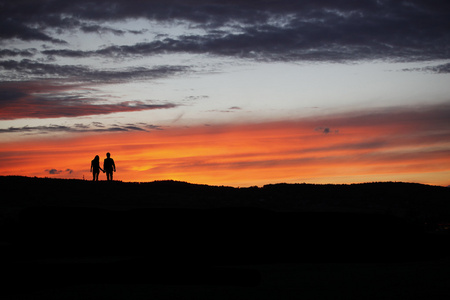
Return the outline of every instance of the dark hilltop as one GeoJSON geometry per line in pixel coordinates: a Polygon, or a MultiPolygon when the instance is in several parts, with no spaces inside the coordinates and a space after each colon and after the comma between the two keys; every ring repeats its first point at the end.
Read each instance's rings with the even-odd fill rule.
{"type": "Polygon", "coordinates": [[[397,299],[385,297],[388,292],[406,299],[410,295],[425,295],[431,283],[439,295],[449,296],[450,240],[450,188],[409,183],[387,182],[344,185],[282,184],[243,188],[201,185],[174,181],[159,181],[143,183],[110,182],[3,176],[0,181],[4,196],[0,202],[0,239],[2,269],[9,277],[3,283],[0,295],[30,299],[40,295],[47,299],[76,298],[73,293],[82,297],[88,294],[98,299],[147,298],[156,295],[163,299],[191,297],[202,299],[220,298],[267,299],[303,296],[324,299],[332,296],[336,299],[397,299]],[[329,292],[317,291],[327,287],[329,292]],[[379,292],[366,293],[373,288],[379,292]]]}
{"type": "Polygon", "coordinates": [[[224,186],[210,186],[177,181],[132,182],[108,181],[93,182],[84,180],[64,179],[38,178],[15,176],[0,176],[0,182],[5,196],[0,204],[2,208],[23,208],[35,206],[66,206],[95,207],[107,209],[160,208],[206,209],[232,207],[239,208],[250,207],[280,211],[358,211],[393,215],[413,220],[437,219],[450,217],[450,188],[413,183],[395,182],[378,182],[355,184],[273,184],[257,187],[236,188],[224,186]]]}

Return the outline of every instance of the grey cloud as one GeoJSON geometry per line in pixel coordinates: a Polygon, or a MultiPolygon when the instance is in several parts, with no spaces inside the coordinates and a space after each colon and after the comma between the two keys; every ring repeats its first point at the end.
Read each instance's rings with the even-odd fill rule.
{"type": "Polygon", "coordinates": [[[59,174],[63,172],[62,170],[50,169],[46,169],[45,171],[52,175],[59,174]]]}
{"type": "Polygon", "coordinates": [[[140,126],[145,126],[143,127],[149,129],[154,130],[162,130],[164,129],[160,126],[154,125],[149,124],[139,123],[140,126]]]}
{"type": "Polygon", "coordinates": [[[101,26],[94,22],[117,21],[132,18],[143,18],[160,21],[176,22],[180,20],[189,22],[206,30],[206,36],[186,36],[175,38],[167,38],[147,43],[141,43],[131,46],[114,46],[94,51],[56,50],[52,54],[75,57],[93,55],[149,55],[170,52],[204,53],[267,60],[337,60],[377,59],[382,58],[407,60],[449,58],[450,22],[450,4],[443,1],[412,0],[408,1],[378,1],[374,0],[354,1],[333,1],[329,0],[307,1],[296,1],[286,0],[272,1],[234,0],[230,1],[206,0],[183,1],[179,0],[129,1],[122,0],[89,2],[81,0],[74,3],[63,1],[54,1],[52,10],[44,5],[46,1],[39,1],[40,4],[19,1],[5,6],[4,14],[11,16],[24,23],[29,20],[42,26],[65,28],[72,26],[91,32],[106,31],[121,34],[121,30],[101,26]],[[90,25],[72,20],[71,16],[88,21],[90,25]]]}
{"type": "Polygon", "coordinates": [[[0,68],[7,71],[12,71],[19,72],[23,74],[34,76],[46,76],[50,75],[53,76],[76,77],[82,77],[81,74],[85,74],[89,72],[88,68],[80,66],[61,65],[51,64],[46,64],[31,60],[27,59],[24,59],[19,62],[14,60],[0,61],[0,68]]]}
{"type": "Polygon", "coordinates": [[[122,128],[124,128],[124,129],[132,131],[146,131],[146,130],[140,127],[136,126],[135,126],[132,124],[128,124],[122,128]]]}
{"type": "Polygon", "coordinates": [[[85,66],[75,65],[62,65],[47,63],[43,63],[27,59],[20,60],[22,61],[8,60],[0,61],[0,69],[21,74],[22,77],[42,78],[47,78],[51,76],[58,78],[70,78],[78,81],[99,82],[111,82],[124,81],[141,78],[152,79],[162,78],[182,73],[188,72],[190,68],[186,66],[159,66],[152,68],[138,67],[121,70],[96,70],[85,66]]]}
{"type": "Polygon", "coordinates": [[[336,130],[332,131],[329,127],[319,127],[315,128],[315,131],[318,131],[323,133],[326,134],[332,133],[332,132],[336,134],[339,133],[339,130],[336,130]]]}
{"type": "Polygon", "coordinates": [[[426,69],[437,73],[450,73],[450,63],[445,64],[431,67],[429,67],[426,69]]]}
{"type": "Polygon", "coordinates": [[[57,56],[75,58],[80,58],[87,57],[95,55],[95,52],[91,51],[72,50],[70,49],[60,49],[56,50],[52,49],[54,50],[45,50],[41,52],[44,54],[50,56],[57,56]]]}
{"type": "Polygon", "coordinates": [[[27,96],[27,93],[26,93],[14,88],[1,88],[0,86],[0,106],[3,102],[4,103],[11,101],[15,101],[24,97],[27,96]]]}
{"type": "Polygon", "coordinates": [[[443,64],[435,66],[429,66],[421,68],[416,68],[404,69],[404,71],[419,71],[436,73],[441,74],[446,74],[450,73],[450,63],[446,63],[448,64],[443,64]]]}
{"type": "Polygon", "coordinates": [[[105,125],[101,123],[97,122],[93,122],[89,124],[75,124],[70,126],[64,125],[58,125],[52,124],[48,125],[36,126],[11,127],[4,129],[0,129],[0,134],[5,133],[21,133],[29,135],[38,134],[42,134],[62,132],[81,133],[94,132],[98,132],[139,131],[163,130],[161,126],[150,124],[140,122],[135,124],[121,124],[105,125]]]}
{"type": "Polygon", "coordinates": [[[0,133],[15,133],[13,132],[25,133],[40,132],[38,133],[59,132],[63,132],[74,131],[74,129],[70,127],[66,126],[58,125],[49,125],[47,126],[34,126],[14,127],[10,127],[6,129],[0,129],[0,133]]]}
{"type": "Polygon", "coordinates": [[[101,34],[112,33],[115,35],[123,35],[127,32],[126,31],[115,29],[110,27],[106,27],[98,25],[83,25],[82,27],[81,25],[81,30],[86,33],[94,33],[101,34]]]}
{"type": "Polygon", "coordinates": [[[71,169],[62,170],[58,170],[53,168],[54,169],[47,169],[44,171],[49,173],[47,174],[54,175],[60,174],[65,172],[71,174],[73,173],[73,170],[71,169]]]}
{"type": "Polygon", "coordinates": [[[143,34],[149,31],[147,29],[143,29],[141,30],[130,30],[126,31],[132,34],[137,35],[143,34]]]}
{"type": "Polygon", "coordinates": [[[95,25],[97,24],[91,25],[86,25],[88,24],[80,26],[80,30],[84,32],[85,33],[93,33],[101,35],[111,33],[118,36],[122,36],[126,34],[126,33],[130,33],[135,35],[139,35],[143,34],[148,31],[147,29],[137,30],[126,30],[116,29],[111,27],[105,26],[95,25]]]}
{"type": "MultiPolygon", "coordinates": [[[[102,56],[109,57],[138,56],[147,56],[170,53],[210,54],[221,56],[228,56],[251,59],[273,61],[288,61],[301,60],[324,61],[338,61],[386,58],[400,60],[421,60],[450,58],[448,54],[450,47],[447,42],[450,38],[450,34],[444,34],[437,40],[431,36],[400,38],[408,34],[400,33],[386,33],[390,28],[376,28],[370,21],[360,21],[355,21],[354,28],[340,28],[331,24],[313,23],[297,23],[288,28],[265,25],[246,29],[245,32],[239,33],[182,36],[175,38],[167,38],[150,42],[123,46],[112,46],[94,51],[85,51],[64,49],[43,51],[43,54],[76,58],[77,57],[102,56]],[[365,31],[359,28],[366,26],[365,31]]],[[[375,23],[386,22],[376,19],[375,23]]],[[[397,27],[393,23],[391,27],[397,27]]]]}
{"type": "Polygon", "coordinates": [[[100,122],[93,122],[93,124],[92,122],[93,126],[103,128],[106,126],[100,122]]]}
{"type": "Polygon", "coordinates": [[[0,17],[1,16],[5,18],[0,19],[0,38],[5,39],[9,39],[16,38],[21,39],[25,41],[31,41],[36,40],[58,44],[67,44],[67,42],[59,39],[55,39],[46,34],[40,30],[24,24],[12,19],[7,16],[4,16],[4,12],[0,13],[0,17]]]}
{"type": "Polygon", "coordinates": [[[8,57],[15,56],[31,57],[34,56],[36,54],[37,50],[35,49],[28,49],[24,50],[14,49],[4,49],[0,50],[0,58],[10,56],[8,57]]]}
{"type": "Polygon", "coordinates": [[[146,1],[124,0],[75,1],[57,0],[37,1],[12,1],[3,4],[0,17],[9,26],[1,26],[0,37],[7,38],[16,37],[24,40],[37,39],[54,43],[59,42],[44,33],[47,28],[62,30],[79,28],[89,32],[110,32],[121,35],[123,30],[101,26],[102,22],[141,18],[169,22],[189,22],[191,26],[204,28],[208,34],[204,36],[187,36],[128,46],[116,46],[88,52],[69,50],[54,52],[54,55],[82,56],[87,55],[149,55],[168,52],[204,53],[267,60],[332,60],[385,59],[422,60],[449,58],[450,22],[450,2],[434,0],[391,1],[369,0],[356,1],[350,0],[337,1],[329,0],[305,1],[280,0],[276,1],[234,0],[227,1],[213,0],[156,0],[146,1]]]}
{"type": "Polygon", "coordinates": [[[234,113],[239,110],[241,110],[241,108],[239,107],[233,106],[235,107],[231,107],[227,109],[221,110],[213,109],[215,110],[209,110],[205,112],[212,112],[229,113],[234,113]]]}
{"type": "Polygon", "coordinates": [[[155,0],[145,1],[123,0],[100,0],[93,2],[89,0],[68,1],[64,0],[42,0],[40,1],[15,1],[4,5],[2,14],[23,21],[27,21],[44,25],[54,25],[68,22],[64,20],[75,16],[79,19],[95,21],[106,21],[121,20],[129,18],[142,18],[165,21],[178,20],[184,20],[200,24],[208,24],[212,26],[219,26],[232,20],[247,23],[261,22],[265,23],[275,15],[298,14],[313,16],[320,10],[332,11],[336,13],[347,14],[355,11],[372,12],[376,14],[389,12],[394,15],[401,13],[406,14],[410,11],[418,11],[426,9],[428,11],[438,11],[450,5],[435,1],[409,1],[413,5],[408,6],[392,1],[370,1],[366,0],[360,1],[334,1],[330,0],[302,1],[280,0],[274,1],[234,0],[225,1],[217,0],[155,0]]]}
{"type": "Polygon", "coordinates": [[[206,95],[201,95],[199,96],[189,96],[184,99],[186,101],[192,101],[204,99],[208,99],[210,97],[206,95]]]}

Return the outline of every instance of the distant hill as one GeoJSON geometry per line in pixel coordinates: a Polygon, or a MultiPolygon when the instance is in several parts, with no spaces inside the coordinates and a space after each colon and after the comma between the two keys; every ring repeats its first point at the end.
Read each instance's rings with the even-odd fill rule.
{"type": "Polygon", "coordinates": [[[81,206],[123,209],[144,207],[149,208],[182,208],[201,209],[231,207],[253,207],[281,211],[362,211],[394,215],[416,221],[450,222],[450,188],[411,183],[395,182],[380,182],[344,185],[288,184],[273,184],[260,187],[236,188],[231,187],[202,185],[176,181],[159,181],[139,183],[125,182],[88,181],[69,179],[58,179],[12,176],[0,176],[0,183],[4,195],[11,195],[3,198],[0,202],[0,208],[20,208],[32,206],[81,206]]]}

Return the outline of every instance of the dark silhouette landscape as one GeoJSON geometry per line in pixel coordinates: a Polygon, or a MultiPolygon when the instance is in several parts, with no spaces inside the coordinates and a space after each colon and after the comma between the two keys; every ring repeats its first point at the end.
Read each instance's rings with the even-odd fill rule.
{"type": "Polygon", "coordinates": [[[160,181],[141,183],[73,180],[4,176],[0,180],[4,196],[0,202],[1,262],[4,275],[0,296],[24,299],[74,299],[83,298],[106,299],[190,298],[201,299],[276,299],[303,297],[318,299],[446,299],[450,296],[450,188],[409,183],[391,182],[344,185],[282,184],[243,188],[201,185],[174,181],[160,181]]]}

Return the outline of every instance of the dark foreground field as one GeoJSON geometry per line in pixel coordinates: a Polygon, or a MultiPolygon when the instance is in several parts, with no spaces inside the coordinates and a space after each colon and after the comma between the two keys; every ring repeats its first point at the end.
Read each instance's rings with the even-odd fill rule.
{"type": "Polygon", "coordinates": [[[2,282],[0,293],[2,299],[284,299],[450,299],[450,236],[447,231],[450,220],[450,189],[446,188],[404,183],[376,183],[352,185],[331,185],[281,184],[247,188],[217,187],[170,181],[144,183],[96,182],[18,177],[0,177],[3,194],[0,206],[0,258],[2,274],[6,277],[2,282]]]}

